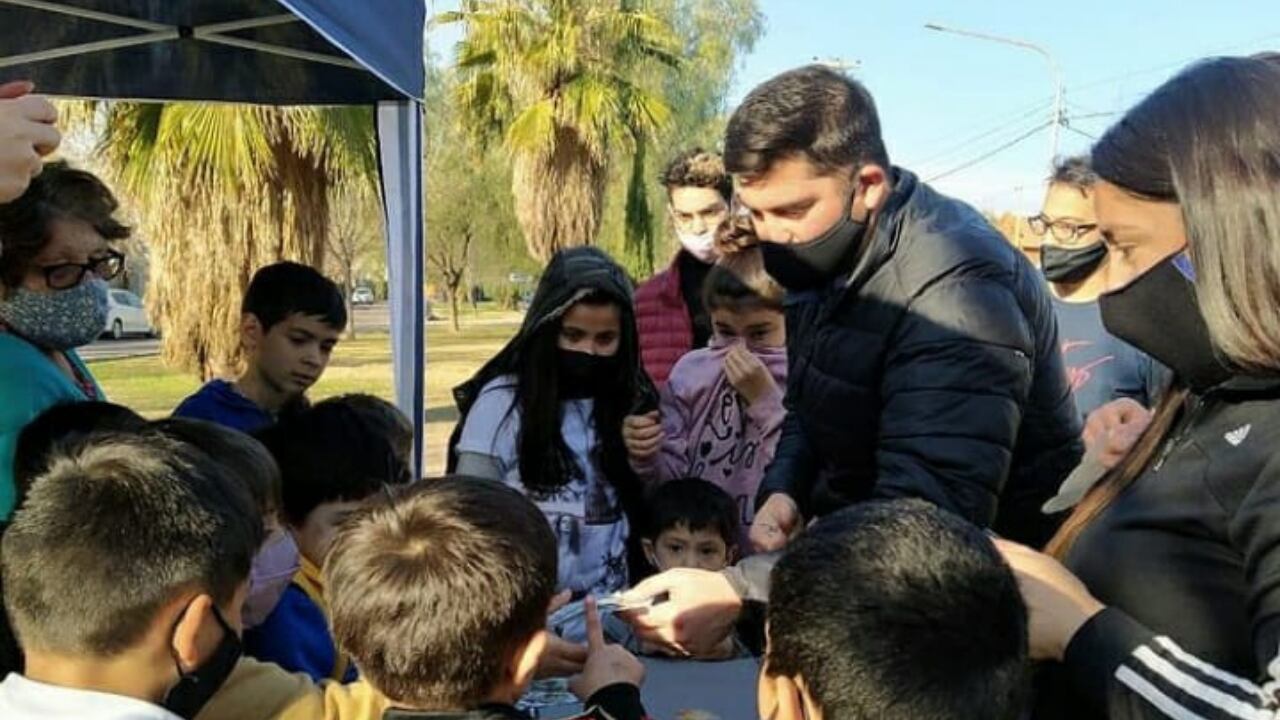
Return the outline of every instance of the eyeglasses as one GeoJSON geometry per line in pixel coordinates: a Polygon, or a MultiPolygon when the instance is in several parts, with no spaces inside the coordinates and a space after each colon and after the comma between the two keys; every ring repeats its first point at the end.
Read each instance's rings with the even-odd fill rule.
{"type": "Polygon", "coordinates": [[[1054,220],[1042,214],[1028,218],[1028,223],[1033,233],[1042,236],[1049,232],[1056,241],[1067,243],[1075,241],[1097,229],[1098,225],[1094,223],[1086,223],[1080,224],[1064,220],[1054,220]]]}
{"type": "Polygon", "coordinates": [[[91,272],[99,278],[105,280],[111,280],[120,274],[124,267],[125,256],[118,251],[108,250],[105,254],[86,263],[63,263],[40,268],[45,277],[48,287],[54,290],[64,290],[79,286],[86,273],[91,272]]]}

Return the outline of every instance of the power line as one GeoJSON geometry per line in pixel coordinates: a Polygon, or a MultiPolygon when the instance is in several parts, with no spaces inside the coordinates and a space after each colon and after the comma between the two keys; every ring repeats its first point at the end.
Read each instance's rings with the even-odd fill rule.
{"type": "Polygon", "coordinates": [[[1053,122],[1046,122],[993,149],[946,171],[926,178],[926,182],[933,182],[944,178],[972,167],[1020,143],[1051,126],[1053,122]]]}
{"type": "Polygon", "coordinates": [[[1068,91],[1078,92],[1113,83],[1119,82],[1139,76],[1183,66],[1198,59],[1208,56],[1254,46],[1266,41],[1280,37],[1280,33],[1273,32],[1244,43],[1240,43],[1209,50],[1203,53],[1159,65],[1124,73],[1109,77],[1096,80],[1074,87],[1069,87],[1068,91]]]}
{"type": "Polygon", "coordinates": [[[1027,121],[1037,115],[1042,115],[1049,110],[1051,103],[1043,103],[1038,106],[1011,119],[1001,123],[978,134],[967,138],[945,150],[918,161],[913,161],[912,166],[923,167],[953,156],[989,138],[1012,130],[1016,131],[1019,126],[1025,126],[1027,121]]]}
{"type": "Polygon", "coordinates": [[[1070,125],[1064,125],[1065,129],[1069,131],[1073,132],[1090,140],[1095,141],[1099,140],[1098,137],[1091,134],[1078,129],[1070,125]]]}
{"type": "Polygon", "coordinates": [[[1039,112],[1047,112],[1053,101],[1053,97],[1045,97],[1032,104],[1021,106],[1015,109],[986,117],[979,121],[968,125],[962,129],[953,129],[944,134],[919,143],[918,147],[935,148],[950,144],[960,138],[966,138],[973,132],[988,132],[980,129],[987,127],[993,123],[1007,123],[1010,118],[1021,118],[1039,112]]]}

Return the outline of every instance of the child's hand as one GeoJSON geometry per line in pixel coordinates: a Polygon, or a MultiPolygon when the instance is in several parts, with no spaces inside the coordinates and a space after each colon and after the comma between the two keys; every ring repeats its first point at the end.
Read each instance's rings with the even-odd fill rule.
{"type": "Polygon", "coordinates": [[[659,453],[664,437],[659,412],[655,411],[642,415],[629,415],[624,420],[622,432],[624,441],[629,455],[634,462],[643,463],[653,459],[659,453]]]}
{"type": "Polygon", "coordinates": [[[589,656],[582,674],[570,681],[570,689],[578,698],[585,702],[598,691],[614,684],[623,683],[639,687],[645,678],[645,666],[628,651],[616,644],[606,644],[601,623],[594,598],[589,597],[585,600],[589,656]]]}
{"type": "Polygon", "coordinates": [[[738,344],[731,347],[725,358],[724,366],[728,380],[749,405],[753,404],[773,393],[777,392],[777,385],[767,367],[743,345],[738,344]]]}
{"type": "MultiPolygon", "coordinates": [[[[568,641],[551,632],[547,645],[540,658],[536,674],[537,679],[567,677],[581,673],[589,656],[587,646],[568,641]]],[[[572,593],[567,590],[553,597],[548,609],[548,615],[552,615],[571,601],[572,593]]]]}

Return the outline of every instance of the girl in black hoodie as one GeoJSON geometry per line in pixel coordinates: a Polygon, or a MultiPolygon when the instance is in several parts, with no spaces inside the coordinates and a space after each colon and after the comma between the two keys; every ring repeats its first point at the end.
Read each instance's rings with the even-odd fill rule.
{"type": "Polygon", "coordinates": [[[631,284],[622,269],[600,250],[586,247],[561,251],[548,264],[518,335],[470,380],[454,392],[462,416],[450,444],[450,472],[502,481],[528,495],[544,512],[557,538],[559,553],[559,591],[570,590],[576,598],[588,593],[605,594],[627,588],[629,579],[630,531],[640,502],[639,485],[629,466],[621,435],[622,418],[638,407],[656,406],[656,393],[640,369],[631,284]]]}

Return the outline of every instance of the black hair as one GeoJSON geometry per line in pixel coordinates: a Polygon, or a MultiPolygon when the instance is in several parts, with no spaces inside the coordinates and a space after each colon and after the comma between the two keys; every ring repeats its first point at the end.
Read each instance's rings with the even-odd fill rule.
{"type": "Polygon", "coordinates": [[[410,471],[401,460],[392,438],[373,424],[365,422],[360,412],[345,403],[327,401],[280,420],[277,424],[258,432],[257,436],[271,453],[280,469],[282,481],[281,494],[284,519],[293,526],[302,526],[316,507],[327,502],[364,500],[389,485],[402,485],[410,480],[410,471]]]}
{"type": "MultiPolygon", "coordinates": [[[[1228,367],[1271,376],[1280,368],[1280,204],[1280,55],[1266,54],[1249,57],[1216,57],[1194,63],[1153,91],[1104,134],[1092,149],[1092,164],[1100,178],[1134,196],[1148,200],[1177,203],[1185,226],[1188,254],[1195,269],[1195,298],[1217,353],[1228,367]]],[[[1151,423],[1127,455],[1079,503],[1046,550],[1062,558],[1087,526],[1149,468],[1180,420],[1190,390],[1177,378],[1155,406],[1151,423]]]]}
{"type": "Polygon", "coordinates": [[[263,539],[263,523],[242,483],[226,476],[225,468],[194,447],[157,433],[101,434],[77,448],[52,452],[48,470],[33,483],[22,507],[14,515],[0,548],[6,608],[22,646],[65,655],[114,656],[136,645],[154,625],[157,612],[180,593],[195,590],[208,593],[217,604],[226,607],[249,577],[251,562],[263,539]]]}
{"type": "Polygon", "coordinates": [[[1216,57],[1193,64],[1152,92],[1103,135],[1092,150],[1093,167],[1102,179],[1145,199],[1178,203],[1186,229],[1189,256],[1196,270],[1196,297],[1216,348],[1237,368],[1269,374],[1280,368],[1280,189],[1280,63],[1273,54],[1250,57],[1216,57]]]}
{"type": "Polygon", "coordinates": [[[0,285],[11,288],[19,286],[34,260],[51,240],[53,224],[59,220],[80,220],[92,226],[96,232],[108,241],[125,240],[132,231],[115,217],[120,205],[111,190],[93,173],[73,168],[64,161],[45,163],[40,174],[32,178],[25,192],[16,199],[0,205],[0,285]]]}
{"type": "Polygon", "coordinates": [[[1049,179],[1050,184],[1064,185],[1078,189],[1081,193],[1085,193],[1093,187],[1099,179],[1092,167],[1088,156],[1073,156],[1069,157],[1056,159],[1054,165],[1052,173],[1049,179]]]}
{"type": "Polygon", "coordinates": [[[560,386],[558,341],[564,315],[575,304],[618,306],[620,314],[620,336],[615,365],[618,380],[593,399],[593,421],[599,442],[599,465],[611,482],[629,484],[634,478],[622,439],[621,426],[637,394],[637,379],[640,368],[638,335],[632,307],[600,289],[585,294],[535,331],[521,348],[512,411],[519,411],[520,427],[517,441],[521,482],[536,498],[551,495],[585,473],[570,450],[562,433],[565,394],[560,386]]]}
{"type": "Polygon", "coordinates": [[[344,330],[348,321],[346,305],[341,291],[335,283],[313,268],[294,262],[279,262],[259,269],[251,280],[243,300],[242,313],[255,315],[265,332],[295,314],[320,318],[323,322],[336,330],[344,330]]]}
{"type": "Polygon", "coordinates": [[[766,672],[801,679],[825,717],[888,720],[950,720],[957,718],[1016,720],[1027,702],[1027,613],[1012,572],[983,531],[959,518],[920,500],[863,502],[822,519],[796,539],[771,573],[766,672]]]}
{"type": "Polygon", "coordinates": [[[276,513],[281,508],[281,477],[276,462],[260,441],[239,431],[210,422],[191,418],[173,417],[153,422],[150,427],[152,431],[189,444],[205,453],[216,462],[222,464],[230,477],[243,484],[263,517],[276,513]]]}
{"type": "Polygon", "coordinates": [[[408,416],[392,403],[377,396],[361,393],[351,393],[327,399],[318,404],[326,404],[330,403],[345,404],[360,414],[363,422],[368,424],[377,432],[385,434],[391,441],[396,451],[398,460],[407,468],[411,468],[414,437],[414,428],[408,416]]]}
{"type": "Polygon", "coordinates": [[[699,478],[682,478],[662,483],[649,494],[647,501],[646,522],[642,531],[642,538],[654,540],[663,532],[676,527],[683,527],[691,531],[714,530],[724,541],[727,547],[732,548],[738,545],[740,529],[740,511],[734,499],[719,486],[699,478]]]}
{"type": "Polygon", "coordinates": [[[23,426],[16,441],[13,474],[15,489],[15,508],[21,505],[33,481],[48,469],[50,457],[60,450],[66,450],[81,443],[95,433],[108,432],[121,433],[139,431],[148,424],[145,419],[127,407],[102,401],[61,403],[51,407],[23,426]]]}
{"type": "Polygon", "coordinates": [[[834,69],[820,65],[811,65],[785,72],[763,83],[752,90],[732,115],[726,130],[724,161],[730,173],[754,176],[767,172],[778,160],[793,156],[805,157],[825,173],[874,163],[889,170],[889,159],[881,134],[880,124],[874,100],[863,85],[834,69]]]}

